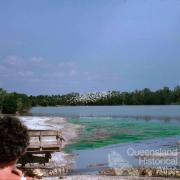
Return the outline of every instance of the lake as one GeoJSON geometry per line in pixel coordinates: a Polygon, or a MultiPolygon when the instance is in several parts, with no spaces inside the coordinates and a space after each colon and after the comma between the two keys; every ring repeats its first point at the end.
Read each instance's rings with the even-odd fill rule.
{"type": "MultiPolygon", "coordinates": [[[[170,106],[70,106],[48,107],[38,107],[32,108],[31,112],[33,116],[53,116],[68,117],[69,122],[83,125],[84,127],[78,140],[66,148],[66,150],[76,154],[76,168],[77,172],[93,172],[98,171],[105,167],[109,167],[109,158],[111,154],[119,157],[121,162],[121,166],[127,165],[128,166],[135,166],[140,165],[136,158],[128,156],[127,152],[130,147],[135,151],[146,149],[158,150],[161,149],[179,150],[179,145],[176,144],[180,139],[180,106],[176,105],[172,105],[170,106]],[[124,163],[122,165],[122,158],[124,163]]],[[[175,164],[178,166],[179,162],[175,164]]]]}
{"type": "Polygon", "coordinates": [[[176,117],[180,118],[180,105],[169,105],[165,106],[166,105],[162,106],[68,106],[48,107],[38,107],[32,108],[32,110],[31,111],[33,115],[51,116],[72,117],[91,117],[89,116],[96,117],[102,116],[105,117],[109,117],[136,116],[144,116],[149,117],[147,116],[154,117],[171,117],[169,118],[176,117]]]}

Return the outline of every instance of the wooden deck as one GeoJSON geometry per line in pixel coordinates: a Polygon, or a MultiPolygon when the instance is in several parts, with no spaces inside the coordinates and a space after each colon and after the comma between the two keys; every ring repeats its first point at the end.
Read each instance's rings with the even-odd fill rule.
{"type": "Polygon", "coordinates": [[[30,143],[24,156],[20,158],[19,162],[22,166],[23,167],[28,163],[36,163],[43,164],[48,163],[50,158],[51,158],[51,153],[61,151],[62,145],[62,141],[65,141],[62,135],[62,132],[57,130],[29,130],[30,142],[30,143]]]}
{"type": "Polygon", "coordinates": [[[40,153],[53,152],[60,151],[62,146],[62,141],[64,141],[64,137],[63,139],[62,134],[60,131],[52,130],[29,130],[30,141],[30,145],[28,146],[27,153],[40,153]]]}

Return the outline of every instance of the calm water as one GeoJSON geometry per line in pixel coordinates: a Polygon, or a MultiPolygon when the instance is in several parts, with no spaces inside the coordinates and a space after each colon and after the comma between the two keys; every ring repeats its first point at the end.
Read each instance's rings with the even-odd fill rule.
{"type": "Polygon", "coordinates": [[[69,106],[49,107],[38,107],[32,108],[32,111],[33,115],[51,116],[72,117],[115,117],[134,116],[138,117],[145,116],[146,118],[151,117],[156,117],[173,118],[175,117],[180,118],[180,106],[178,105],[174,106],[173,105],[169,106],[69,106]]]}
{"type": "Polygon", "coordinates": [[[35,116],[53,116],[68,117],[70,122],[80,124],[84,126],[84,128],[78,140],[72,144],[68,146],[66,150],[78,155],[76,159],[76,167],[77,173],[92,172],[98,171],[102,168],[108,166],[108,156],[111,151],[119,152],[131,165],[134,164],[138,165],[136,158],[130,158],[126,153],[128,148],[132,147],[135,149],[144,149],[171,148],[175,149],[178,148],[177,143],[180,138],[180,106],[83,106],[67,107],[61,106],[63,107],[37,107],[32,109],[31,113],[35,116]],[[98,164],[101,164],[101,167],[94,167],[98,164]]]}
{"type": "Polygon", "coordinates": [[[59,116],[68,117],[70,122],[80,124],[84,126],[82,133],[78,141],[68,147],[69,150],[77,150],[93,148],[97,148],[113,144],[128,142],[135,142],[150,139],[161,138],[175,136],[180,135],[180,106],[72,106],[68,107],[66,106],[60,106],[58,107],[39,107],[33,108],[31,112],[33,115],[50,116],[59,116]]]}

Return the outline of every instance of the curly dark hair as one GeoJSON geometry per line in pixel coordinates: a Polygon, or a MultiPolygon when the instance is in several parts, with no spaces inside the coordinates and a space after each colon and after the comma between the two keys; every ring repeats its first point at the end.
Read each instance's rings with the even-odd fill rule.
{"type": "Polygon", "coordinates": [[[0,163],[8,163],[17,159],[24,153],[26,149],[29,144],[29,137],[27,127],[21,123],[19,119],[15,117],[9,116],[3,116],[5,117],[0,117],[0,163]]]}

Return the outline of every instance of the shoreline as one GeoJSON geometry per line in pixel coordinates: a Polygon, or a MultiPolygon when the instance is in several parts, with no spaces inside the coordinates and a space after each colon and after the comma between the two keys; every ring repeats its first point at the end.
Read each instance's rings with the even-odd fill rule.
{"type": "MultiPolygon", "coordinates": [[[[67,167],[70,170],[74,170],[75,161],[76,155],[70,154],[65,152],[64,150],[65,146],[66,146],[70,144],[79,137],[80,130],[84,127],[81,125],[69,123],[66,118],[58,117],[50,117],[52,116],[47,117],[43,116],[44,117],[36,116],[18,116],[21,120],[27,127],[31,129],[56,130],[61,130],[66,141],[63,144],[63,148],[61,152],[56,152],[52,154],[52,159],[51,157],[50,162],[57,166],[52,168],[57,172],[59,170],[55,168],[58,166],[63,168],[67,167]]],[[[118,170],[118,175],[116,176],[113,175],[114,172],[110,172],[111,173],[109,175],[105,175],[107,171],[109,173],[109,168],[105,169],[104,174],[84,174],[84,175],[80,172],[77,174],[71,174],[67,175],[69,171],[63,170],[62,175],[62,179],[64,174],[65,175],[65,179],[70,180],[92,179],[96,180],[97,179],[101,180],[105,179],[128,179],[127,176],[120,176],[122,175],[121,170],[118,170]]],[[[58,179],[58,173],[56,177],[52,172],[52,177],[50,174],[45,176],[45,178],[43,175],[43,179],[55,180],[58,179]]],[[[98,153],[93,153],[94,150],[93,149],[91,153],[89,152],[91,151],[87,150],[83,152],[86,157],[87,157],[87,155],[91,157],[92,156],[92,152],[93,156],[98,153]]],[[[97,150],[94,151],[96,151],[102,155],[105,153],[100,151],[102,150],[104,151],[108,150],[108,147],[104,148],[101,148],[97,150]]],[[[131,179],[139,179],[140,176],[132,176],[128,178],[131,179]]],[[[140,179],[155,179],[155,177],[143,177],[140,179]]],[[[117,145],[113,146],[119,148],[122,146],[117,145]]],[[[94,163],[91,163],[92,168],[94,163]]],[[[162,180],[163,177],[158,178],[162,180]]],[[[40,167],[39,165],[39,169],[40,171],[40,167]]],[[[170,176],[169,179],[171,179],[170,176]]],[[[38,165],[37,168],[38,170],[38,165]]]]}

